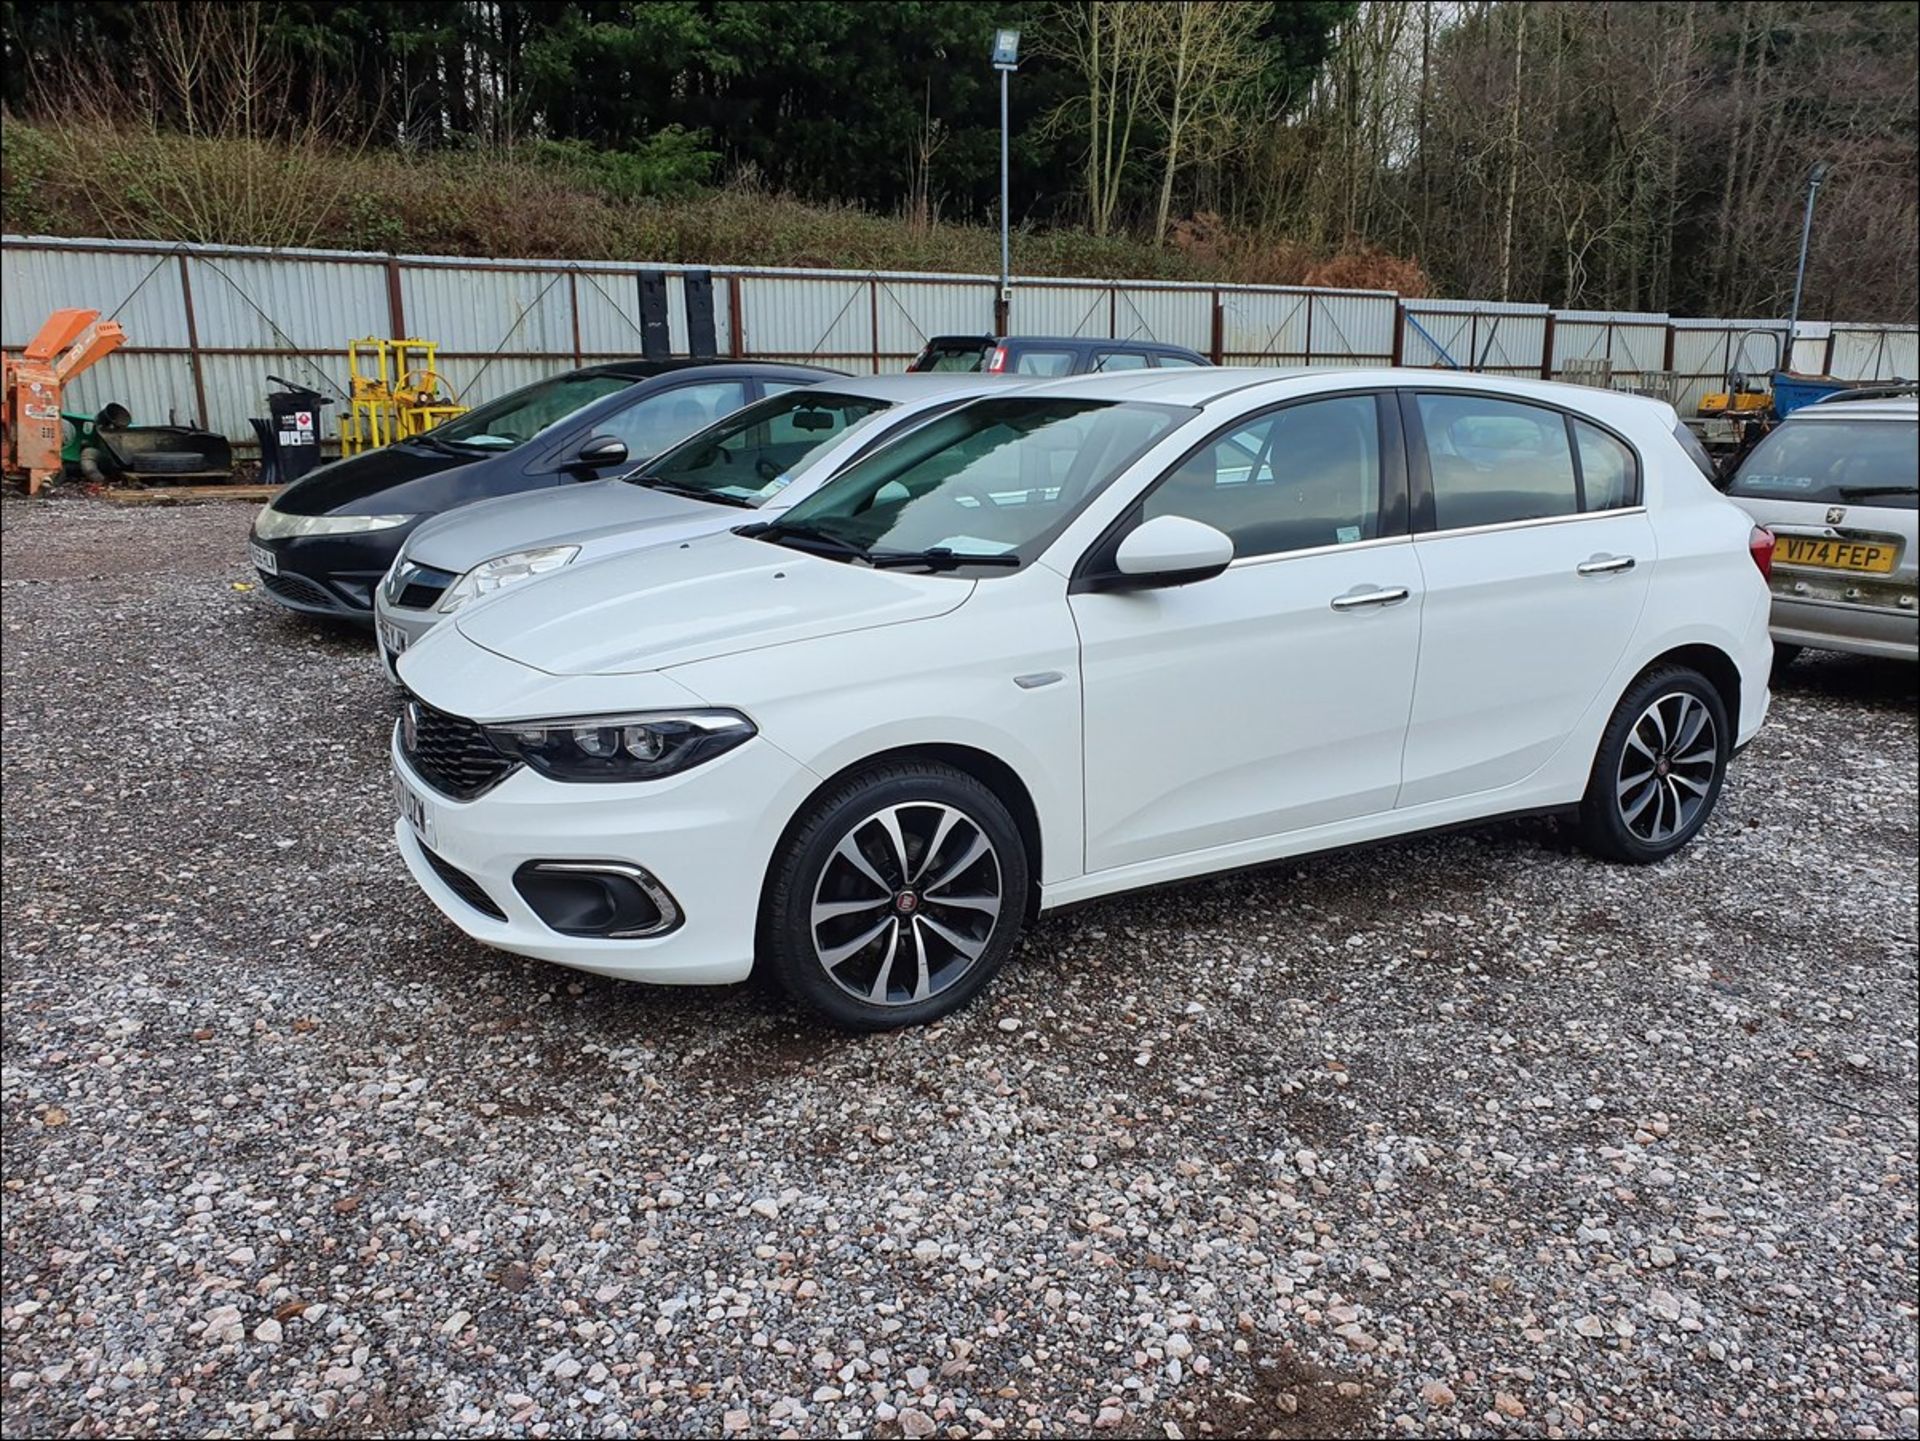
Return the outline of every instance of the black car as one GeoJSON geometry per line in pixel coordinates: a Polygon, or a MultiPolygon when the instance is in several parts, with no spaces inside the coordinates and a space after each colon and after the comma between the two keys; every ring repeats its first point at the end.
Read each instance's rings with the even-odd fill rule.
{"type": "Polygon", "coordinates": [[[1213,362],[1186,347],[1150,341],[1079,337],[948,336],[932,337],[909,369],[918,372],[982,372],[1040,376],[1060,376],[1154,368],[1207,367],[1213,362]]]}
{"type": "Polygon", "coordinates": [[[248,552],[268,594],[290,610],[371,622],[374,588],[416,524],[469,502],[613,476],[744,405],[784,389],[815,383],[839,372],[796,364],[684,361],[626,361],[576,370],[535,383],[473,410],[416,437],[331,463],[288,485],[258,514],[248,552]]]}

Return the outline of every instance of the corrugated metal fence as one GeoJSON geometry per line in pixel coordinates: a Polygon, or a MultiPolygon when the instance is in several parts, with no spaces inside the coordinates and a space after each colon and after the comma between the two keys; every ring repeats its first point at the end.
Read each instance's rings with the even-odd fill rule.
{"type": "MultiPolygon", "coordinates": [[[[338,396],[345,388],[344,344],[353,337],[417,335],[439,341],[441,370],[467,404],[481,403],[557,370],[641,353],[641,273],[665,273],[669,339],[676,354],[691,347],[683,269],[623,263],[495,260],[0,236],[0,346],[17,351],[55,307],[96,307],[125,325],[130,342],[73,386],[68,408],[90,410],[117,399],[144,422],[196,419],[244,444],[272,374],[338,396]]],[[[1226,364],[1336,366],[1405,364],[1469,369],[1519,376],[1604,377],[1665,392],[1687,412],[1731,370],[1760,374],[1778,363],[1786,333],[1780,320],[1678,320],[1664,315],[1551,310],[1547,306],[1402,298],[1391,292],[1130,281],[1016,280],[1008,313],[1013,333],[1150,339],[1184,345],[1226,364]]],[[[930,335],[991,331],[997,282],[989,276],[712,267],[715,336],[721,355],[812,361],[856,373],[903,369],[930,335]]],[[[1854,379],[1920,375],[1915,328],[1802,322],[1795,362],[1854,379]]]]}

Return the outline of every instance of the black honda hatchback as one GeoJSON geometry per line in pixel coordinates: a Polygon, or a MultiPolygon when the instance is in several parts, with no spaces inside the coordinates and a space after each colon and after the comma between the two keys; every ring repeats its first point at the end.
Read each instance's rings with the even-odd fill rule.
{"type": "Polygon", "coordinates": [[[427,518],[469,503],[579,481],[601,479],[637,464],[741,406],[782,390],[815,383],[838,372],[796,364],[684,360],[620,362],[571,371],[514,391],[418,436],[328,464],[284,488],[257,514],[248,555],[269,595],[291,610],[370,623],[374,588],[414,527],[427,518]]]}

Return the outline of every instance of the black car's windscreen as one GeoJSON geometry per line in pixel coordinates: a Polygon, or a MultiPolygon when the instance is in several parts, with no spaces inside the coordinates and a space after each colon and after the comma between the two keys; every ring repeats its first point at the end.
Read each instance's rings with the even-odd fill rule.
{"type": "Polygon", "coordinates": [[[631,376],[575,372],[536,383],[449,420],[429,432],[434,441],[476,450],[506,451],[525,443],[540,431],[589,404],[633,386],[637,381],[631,376]]]}
{"type": "Polygon", "coordinates": [[[1733,497],[1915,509],[1920,482],[1920,422],[1864,419],[1789,421],[1766,436],[1745,459],[1733,479],[1728,492],[1733,497]]]}
{"type": "Polygon", "coordinates": [[[1085,506],[1157,440],[1196,412],[1186,408],[1082,399],[1005,397],[978,400],[935,420],[847,470],[815,494],[799,502],[780,519],[778,530],[822,536],[867,553],[946,550],[954,555],[1014,555],[1031,561],[1085,506]]]}
{"type": "Polygon", "coordinates": [[[890,408],[888,401],[828,392],[809,386],[777,394],[740,410],[659,455],[627,479],[684,494],[705,494],[739,505],[761,505],[787,485],[794,470],[812,453],[873,414],[890,408]]]}

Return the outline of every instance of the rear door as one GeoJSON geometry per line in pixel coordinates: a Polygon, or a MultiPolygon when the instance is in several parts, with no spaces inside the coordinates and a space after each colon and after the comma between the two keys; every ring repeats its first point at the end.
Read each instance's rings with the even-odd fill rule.
{"type": "Polygon", "coordinates": [[[1526,779],[1553,755],[1613,672],[1638,625],[1656,558],[1653,529],[1641,503],[1641,465],[1634,450],[1613,432],[1557,409],[1474,391],[1440,390],[1402,395],[1413,491],[1414,545],[1425,593],[1420,658],[1398,804],[1407,807],[1505,788],[1526,779]]]}

